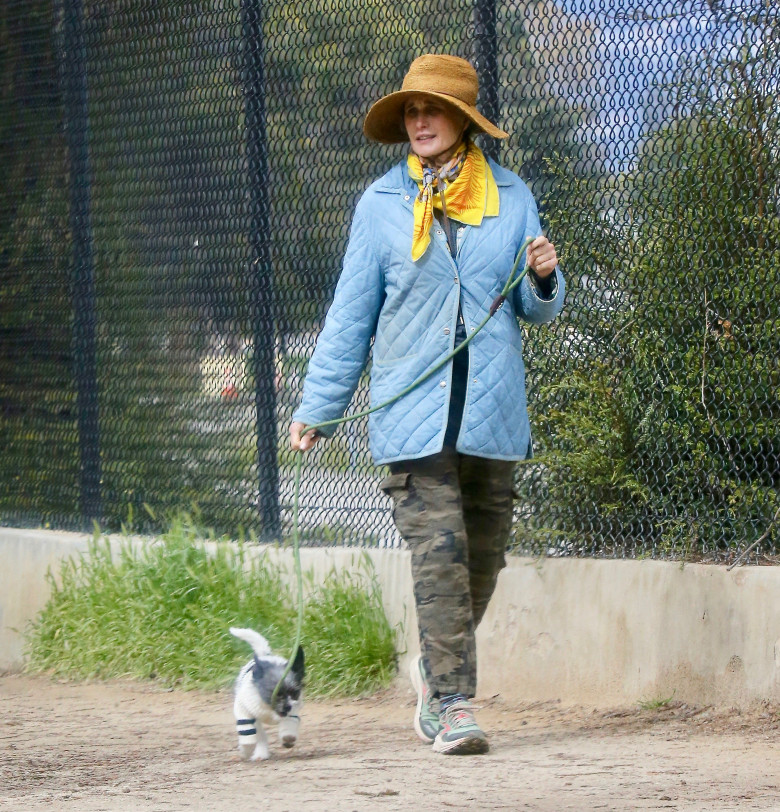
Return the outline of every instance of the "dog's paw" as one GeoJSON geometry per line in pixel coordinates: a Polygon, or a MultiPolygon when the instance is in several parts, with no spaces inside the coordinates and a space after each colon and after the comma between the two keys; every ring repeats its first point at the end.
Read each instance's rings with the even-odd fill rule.
{"type": "Polygon", "coordinates": [[[269,759],[270,755],[268,748],[259,744],[255,748],[253,753],[251,757],[251,761],[263,761],[269,759]]]}
{"type": "Polygon", "coordinates": [[[297,740],[296,736],[291,734],[287,734],[282,736],[281,742],[283,747],[288,748],[292,748],[295,744],[297,740]]]}
{"type": "Polygon", "coordinates": [[[279,739],[283,747],[290,748],[294,746],[296,742],[300,720],[298,716],[288,716],[280,719],[278,731],[279,739]]]}
{"type": "Polygon", "coordinates": [[[240,744],[238,747],[239,754],[242,760],[249,761],[252,757],[255,748],[255,744],[240,744]]]}

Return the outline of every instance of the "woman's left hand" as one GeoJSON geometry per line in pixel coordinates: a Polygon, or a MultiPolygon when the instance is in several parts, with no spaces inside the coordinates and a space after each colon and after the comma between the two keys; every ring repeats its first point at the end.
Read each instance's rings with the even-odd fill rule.
{"type": "Polygon", "coordinates": [[[558,259],[554,245],[544,236],[540,236],[531,242],[527,250],[527,263],[539,278],[545,278],[552,274],[558,264],[558,259]]]}

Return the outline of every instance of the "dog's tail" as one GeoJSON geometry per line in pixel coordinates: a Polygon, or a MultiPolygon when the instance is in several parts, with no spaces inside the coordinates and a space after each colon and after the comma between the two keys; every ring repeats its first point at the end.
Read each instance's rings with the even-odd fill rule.
{"type": "Polygon", "coordinates": [[[236,637],[245,641],[250,645],[257,656],[261,657],[269,655],[271,651],[270,647],[266,639],[260,633],[248,628],[242,628],[230,627],[229,632],[236,637]]]}

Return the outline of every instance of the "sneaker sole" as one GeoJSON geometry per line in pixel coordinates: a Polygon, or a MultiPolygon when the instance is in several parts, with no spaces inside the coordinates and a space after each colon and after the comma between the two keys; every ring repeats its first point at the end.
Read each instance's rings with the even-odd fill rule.
{"type": "Polygon", "coordinates": [[[418,658],[414,658],[410,664],[410,677],[413,687],[417,694],[417,704],[413,722],[415,731],[422,742],[429,744],[434,743],[434,738],[428,736],[422,729],[419,721],[422,709],[423,701],[423,688],[421,676],[419,672],[418,658]]]}
{"type": "Polygon", "coordinates": [[[448,742],[441,741],[437,738],[433,744],[433,751],[441,754],[452,755],[478,755],[487,753],[489,750],[489,744],[486,738],[478,737],[470,737],[466,737],[448,742]]]}

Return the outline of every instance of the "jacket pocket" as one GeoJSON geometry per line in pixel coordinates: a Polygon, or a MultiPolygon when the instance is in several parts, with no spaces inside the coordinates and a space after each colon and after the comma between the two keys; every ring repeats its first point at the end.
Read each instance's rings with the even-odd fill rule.
{"type": "Polygon", "coordinates": [[[384,368],[400,364],[404,362],[407,362],[415,358],[420,354],[416,351],[402,356],[389,358],[390,359],[381,359],[376,356],[376,353],[373,357],[373,364],[378,368],[384,368]]]}

